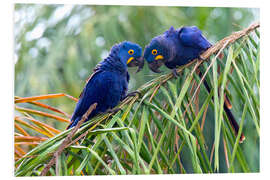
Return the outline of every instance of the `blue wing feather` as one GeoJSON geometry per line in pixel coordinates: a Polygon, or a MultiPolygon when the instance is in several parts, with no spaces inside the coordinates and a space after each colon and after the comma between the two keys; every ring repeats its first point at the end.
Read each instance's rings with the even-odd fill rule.
{"type": "Polygon", "coordinates": [[[128,77],[126,75],[125,77],[119,76],[119,74],[107,71],[97,71],[93,74],[92,74],[86,85],[76,106],[73,114],[71,119],[71,123],[68,128],[74,127],[77,123],[92,104],[96,103],[98,104],[96,108],[90,115],[88,118],[88,120],[94,116],[101,112],[105,112],[105,111],[114,107],[118,104],[121,99],[125,95],[127,87],[127,81],[128,77]]]}
{"type": "Polygon", "coordinates": [[[203,50],[205,50],[211,47],[211,45],[209,41],[203,36],[201,30],[199,30],[196,26],[192,26],[190,27],[184,27],[180,29],[179,34],[179,38],[183,45],[191,47],[196,48],[203,50]]]}
{"type": "MultiPolygon", "coordinates": [[[[95,76],[96,76],[102,71],[96,71],[87,79],[86,84],[84,88],[79,97],[80,97],[76,105],[75,109],[71,118],[71,124],[66,128],[68,129],[76,125],[86,111],[87,111],[91,104],[95,103],[97,99],[95,94],[98,93],[99,86],[96,83],[95,76]]],[[[94,109],[94,111],[90,114],[90,116],[94,116],[96,114],[94,109]]],[[[100,98],[102,98],[101,96],[100,98]]]]}

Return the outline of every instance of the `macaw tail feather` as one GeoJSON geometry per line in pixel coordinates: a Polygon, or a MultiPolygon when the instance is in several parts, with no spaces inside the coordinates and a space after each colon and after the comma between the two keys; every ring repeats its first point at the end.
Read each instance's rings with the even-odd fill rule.
{"type": "MultiPolygon", "coordinates": [[[[238,135],[239,127],[239,126],[235,118],[230,109],[232,108],[227,106],[229,105],[226,103],[225,102],[223,107],[226,114],[231,125],[235,135],[236,136],[238,135]]],[[[209,94],[210,92],[210,88],[207,82],[206,81],[205,79],[203,82],[208,92],[209,94]]],[[[240,141],[238,142],[242,143],[245,139],[245,137],[243,133],[242,133],[240,137],[240,141]]],[[[199,77],[202,78],[202,74],[200,70],[199,73],[199,77]]],[[[227,96],[224,97],[227,98],[227,96]]],[[[227,101],[229,101],[228,99],[227,101]]],[[[212,98],[213,100],[213,97],[212,98]]]]}
{"type": "Polygon", "coordinates": [[[75,120],[71,121],[71,122],[66,129],[67,130],[77,125],[77,124],[81,119],[81,117],[77,117],[75,120]]]}

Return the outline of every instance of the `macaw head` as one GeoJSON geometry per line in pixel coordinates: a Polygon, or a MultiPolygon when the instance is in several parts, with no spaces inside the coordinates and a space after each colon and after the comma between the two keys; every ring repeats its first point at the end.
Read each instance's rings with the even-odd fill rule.
{"type": "Polygon", "coordinates": [[[175,57],[175,49],[174,44],[166,37],[173,35],[175,32],[175,30],[173,26],[163,34],[155,37],[151,41],[145,48],[144,53],[144,60],[145,58],[147,62],[150,69],[154,72],[158,73],[162,72],[159,69],[165,62],[170,61],[175,57]]]}
{"type": "Polygon", "coordinates": [[[120,43],[120,48],[118,54],[118,56],[123,64],[127,64],[128,67],[133,67],[137,66],[139,67],[137,71],[137,72],[143,67],[144,61],[142,55],[142,49],[139,45],[128,41],[123,41],[125,42],[120,43]]]}
{"type": "Polygon", "coordinates": [[[150,69],[154,72],[158,73],[162,72],[159,69],[166,61],[170,59],[170,49],[167,45],[166,41],[162,36],[158,36],[154,38],[153,38],[149,44],[145,47],[144,53],[144,57],[146,60],[150,69]]]}

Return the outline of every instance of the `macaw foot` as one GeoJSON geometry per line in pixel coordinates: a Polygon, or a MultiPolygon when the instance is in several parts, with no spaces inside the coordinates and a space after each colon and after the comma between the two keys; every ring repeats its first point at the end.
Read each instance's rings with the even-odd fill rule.
{"type": "Polygon", "coordinates": [[[202,61],[203,61],[207,60],[205,59],[200,56],[197,58],[202,61]]]}
{"type": "Polygon", "coordinates": [[[132,92],[126,95],[123,99],[124,100],[128,97],[132,97],[136,96],[137,93],[140,97],[141,95],[142,94],[138,91],[133,91],[135,92],[132,92]]]}
{"type": "Polygon", "coordinates": [[[138,91],[134,91],[132,92],[127,94],[126,97],[135,96],[136,96],[137,93],[140,97],[141,95],[142,94],[138,91]]]}
{"type": "Polygon", "coordinates": [[[180,76],[175,67],[172,71],[172,73],[177,80],[178,76],[180,76]]]}
{"type": "Polygon", "coordinates": [[[115,108],[113,109],[109,109],[105,112],[110,113],[114,114],[113,115],[117,113],[119,111],[123,112],[124,111],[120,108],[115,108]]]}

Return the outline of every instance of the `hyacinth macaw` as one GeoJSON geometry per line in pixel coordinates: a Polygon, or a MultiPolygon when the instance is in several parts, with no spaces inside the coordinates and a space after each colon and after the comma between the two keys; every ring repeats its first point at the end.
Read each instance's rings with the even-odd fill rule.
{"type": "Polygon", "coordinates": [[[71,119],[71,122],[67,129],[71,128],[77,124],[81,119],[88,109],[92,104],[97,103],[97,107],[89,116],[87,120],[91,119],[93,117],[99,113],[112,112],[112,109],[121,101],[127,97],[128,84],[129,80],[129,74],[126,67],[131,67],[138,66],[143,61],[142,54],[142,48],[137,44],[126,41],[123,42],[115,45],[111,49],[109,55],[94,68],[94,72],[92,74],[88,79],[84,88],[77,103],[71,119]]]}
{"type": "MultiPolygon", "coordinates": [[[[144,57],[146,60],[150,69],[154,72],[158,73],[162,72],[158,69],[163,65],[164,65],[170,69],[172,69],[172,72],[176,78],[178,75],[176,69],[179,66],[184,65],[188,63],[192,60],[197,58],[202,59],[200,56],[201,54],[212,46],[210,42],[203,36],[201,31],[195,26],[189,26],[191,27],[186,26],[175,30],[173,26],[162,34],[153,38],[149,44],[145,48],[144,53],[144,57]]],[[[236,134],[238,133],[239,127],[235,119],[228,106],[224,104],[224,109],[236,134]]],[[[207,90],[210,92],[210,89],[206,81],[203,82],[207,90]]],[[[242,133],[240,141],[243,141],[245,138],[242,133]]],[[[143,63],[139,65],[141,70],[143,63]]]]}
{"type": "Polygon", "coordinates": [[[144,57],[148,63],[150,69],[155,72],[159,73],[160,71],[159,69],[163,64],[170,69],[172,69],[174,74],[177,72],[175,70],[177,66],[184,65],[196,58],[200,58],[200,54],[206,50],[211,47],[211,45],[196,26],[189,27],[184,27],[177,29],[175,29],[172,27],[161,35],[153,38],[148,46],[146,46],[144,53],[144,57]]]}

